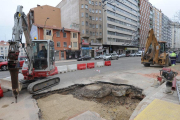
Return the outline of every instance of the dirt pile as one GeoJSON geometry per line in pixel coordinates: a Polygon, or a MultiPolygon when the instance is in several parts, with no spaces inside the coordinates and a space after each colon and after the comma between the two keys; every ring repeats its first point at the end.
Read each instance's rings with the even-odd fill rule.
{"type": "Polygon", "coordinates": [[[39,108],[41,109],[42,113],[42,119],[49,120],[49,119],[54,120],[66,120],[70,118],[74,117],[86,111],[93,111],[97,113],[103,118],[107,120],[128,120],[130,117],[132,113],[140,101],[144,96],[142,94],[142,90],[134,87],[132,86],[123,86],[108,84],[94,84],[94,87],[93,85],[85,86],[81,86],[71,87],[74,89],[68,88],[69,89],[55,92],[60,94],[52,94],[48,96],[41,98],[37,100],[39,108]],[[116,94],[121,96],[117,96],[111,91],[116,91],[114,92],[119,94],[116,94]],[[137,99],[131,99],[133,98],[139,98],[137,99]],[[87,96],[84,94],[88,94],[87,96]]]}

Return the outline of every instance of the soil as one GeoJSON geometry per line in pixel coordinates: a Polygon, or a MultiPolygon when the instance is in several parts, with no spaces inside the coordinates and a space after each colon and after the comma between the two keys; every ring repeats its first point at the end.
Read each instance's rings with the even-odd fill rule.
{"type": "MultiPolygon", "coordinates": [[[[128,120],[136,107],[142,99],[143,98],[142,91],[137,88],[133,87],[131,89],[127,90],[128,95],[127,93],[125,96],[117,97],[112,94],[112,93],[102,98],[96,97],[95,96],[90,98],[88,97],[84,97],[82,94],[84,91],[85,86],[80,86],[82,87],[77,86],[77,87],[67,91],[68,90],[61,92],[60,94],[56,94],[60,92],[50,94],[49,96],[43,97],[37,100],[39,108],[41,109],[42,117],[42,119],[47,120],[67,120],[76,116],[86,111],[92,111],[97,113],[103,118],[107,120],[128,120]],[[133,98],[139,98],[137,99],[131,99],[133,98]]],[[[107,85],[100,84],[104,90],[103,86],[109,88],[107,89],[113,88],[113,86],[117,89],[117,86],[112,85],[107,85]]]]}

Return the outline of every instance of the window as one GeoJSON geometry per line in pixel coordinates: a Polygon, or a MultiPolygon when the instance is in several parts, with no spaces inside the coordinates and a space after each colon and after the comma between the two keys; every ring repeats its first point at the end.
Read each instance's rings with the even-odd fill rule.
{"type": "Polygon", "coordinates": [[[84,13],[81,13],[81,17],[84,17],[84,13]]]}
{"type": "Polygon", "coordinates": [[[94,9],[92,9],[92,13],[94,13],[94,9]]]}
{"type": "Polygon", "coordinates": [[[82,21],[82,25],[84,25],[84,21],[82,21]]]}
{"type": "Polygon", "coordinates": [[[95,5],[98,5],[98,2],[96,0],[95,5]]]}
{"type": "Polygon", "coordinates": [[[73,38],[77,38],[77,33],[73,33],[73,38]]]}
{"type": "Polygon", "coordinates": [[[101,6],[101,2],[99,2],[99,6],[101,6]]]}
{"type": "Polygon", "coordinates": [[[98,28],[98,24],[96,24],[96,28],[98,28]]]}
{"type": "Polygon", "coordinates": [[[86,34],[89,34],[89,32],[90,31],[86,30],[86,34]]]}
{"type": "Polygon", "coordinates": [[[7,50],[7,47],[5,47],[5,50],[7,50]]]}
{"type": "Polygon", "coordinates": [[[51,30],[46,30],[46,35],[52,36],[51,35],[51,30]]]}
{"type": "Polygon", "coordinates": [[[91,0],[89,0],[89,4],[91,4],[91,0]]]}
{"type": "Polygon", "coordinates": [[[66,33],[64,31],[63,36],[65,39],[66,37],[66,33]]]}
{"type": "Polygon", "coordinates": [[[86,13],[86,18],[88,18],[88,13],[86,13]]]}
{"type": "Polygon", "coordinates": [[[96,13],[98,13],[98,10],[96,10],[96,13]]]}
{"type": "Polygon", "coordinates": [[[89,20],[92,20],[92,16],[89,16],[89,20]]]}
{"type": "Polygon", "coordinates": [[[92,17],[92,20],[95,20],[95,17],[92,17]]]}
{"type": "Polygon", "coordinates": [[[90,30],[90,34],[92,37],[92,32],[90,30]]]}
{"type": "Polygon", "coordinates": [[[91,39],[91,43],[95,42],[93,41],[95,40],[91,39]]]}
{"type": "Polygon", "coordinates": [[[84,30],[82,30],[82,34],[84,34],[84,30]]]}
{"type": "Polygon", "coordinates": [[[102,25],[100,23],[99,26],[100,30],[102,27],[102,25]]]}
{"type": "Polygon", "coordinates": [[[67,47],[67,42],[64,42],[63,46],[66,47],[67,47]]]}
{"type": "Polygon", "coordinates": [[[101,13],[101,10],[99,10],[99,13],[101,13]]]}
{"type": "Polygon", "coordinates": [[[96,17],[96,21],[98,21],[98,17],[96,17]]]}
{"type": "Polygon", "coordinates": [[[93,32],[93,36],[95,36],[95,32],[93,32]]]}
{"type": "Polygon", "coordinates": [[[88,21],[86,21],[86,26],[88,26],[88,21]]]}
{"type": "Polygon", "coordinates": [[[102,21],[102,19],[103,18],[99,17],[99,20],[102,21]]]}
{"type": "Polygon", "coordinates": [[[98,32],[97,31],[96,36],[98,36],[98,32]]]}
{"type": "Polygon", "coordinates": [[[94,5],[94,2],[92,0],[92,5],[94,5]]]}
{"type": "Polygon", "coordinates": [[[85,8],[88,9],[88,5],[85,5],[85,8]]]}
{"type": "Polygon", "coordinates": [[[3,50],[3,47],[1,47],[1,50],[3,50]]]}
{"type": "Polygon", "coordinates": [[[81,8],[84,8],[84,5],[82,3],[81,8]]]}
{"type": "Polygon", "coordinates": [[[89,12],[91,12],[91,8],[89,8],[89,12]]]}
{"type": "Polygon", "coordinates": [[[93,24],[93,28],[95,28],[95,24],[93,24]]]}
{"type": "Polygon", "coordinates": [[[77,47],[77,42],[73,42],[73,47],[77,47]]]}
{"type": "Polygon", "coordinates": [[[60,42],[57,42],[57,47],[60,47],[60,42]]]}
{"type": "Polygon", "coordinates": [[[56,32],[56,37],[60,37],[60,32],[56,32]]]}
{"type": "Polygon", "coordinates": [[[99,35],[101,36],[102,34],[100,31],[99,35]]]}

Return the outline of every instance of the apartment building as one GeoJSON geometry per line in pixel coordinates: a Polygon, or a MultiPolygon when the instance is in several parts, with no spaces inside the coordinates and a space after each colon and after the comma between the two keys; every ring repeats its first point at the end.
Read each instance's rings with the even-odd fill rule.
{"type": "Polygon", "coordinates": [[[171,28],[172,32],[172,47],[170,48],[179,49],[180,49],[180,23],[178,22],[172,22],[171,24],[172,28],[171,26],[172,30],[171,28]]]}
{"type": "MultiPolygon", "coordinates": [[[[0,43],[0,55],[3,56],[4,59],[7,59],[9,46],[9,43],[3,40],[1,40],[0,43]]],[[[19,56],[26,56],[26,54],[24,50],[21,46],[20,44],[19,52],[20,50],[19,56]]]]}
{"type": "Polygon", "coordinates": [[[153,6],[153,25],[154,33],[158,41],[159,41],[163,40],[161,39],[162,35],[162,27],[161,29],[162,23],[162,14],[161,10],[160,10],[153,6]]]}
{"type": "Polygon", "coordinates": [[[81,51],[82,56],[87,55],[88,55],[92,57],[96,56],[97,54],[102,52],[102,37],[103,27],[102,22],[103,24],[102,13],[102,0],[62,0],[56,7],[61,9],[61,26],[69,29],[73,29],[77,30],[81,32],[80,36],[82,44],[81,51]]]}
{"type": "Polygon", "coordinates": [[[166,15],[162,13],[162,26],[161,30],[162,28],[161,32],[162,30],[162,35],[161,39],[162,41],[166,41],[167,43],[167,47],[170,48],[172,47],[172,33],[171,22],[172,22],[166,15]]]}
{"type": "Polygon", "coordinates": [[[140,1],[134,0],[128,0],[124,1],[114,0],[112,1],[104,1],[103,6],[104,4],[103,17],[103,45],[106,53],[113,53],[111,52],[121,53],[129,49],[134,50],[138,50],[139,44],[139,31],[140,27],[139,20],[139,15],[140,17],[138,3],[140,1]]]}
{"type": "Polygon", "coordinates": [[[153,8],[151,4],[150,2],[149,4],[149,0],[140,0],[140,26],[141,24],[140,33],[140,48],[143,49],[145,48],[145,46],[149,30],[152,28],[153,28],[153,8]]]}
{"type": "Polygon", "coordinates": [[[76,30],[64,28],[64,33],[62,32],[61,21],[61,13],[59,8],[53,7],[46,5],[42,6],[38,5],[37,7],[31,9],[28,14],[28,23],[31,29],[30,33],[32,38],[36,37],[39,40],[45,40],[49,39],[54,41],[55,51],[55,60],[58,60],[71,59],[79,57],[80,53],[79,49],[80,45],[80,32],[76,30]]]}

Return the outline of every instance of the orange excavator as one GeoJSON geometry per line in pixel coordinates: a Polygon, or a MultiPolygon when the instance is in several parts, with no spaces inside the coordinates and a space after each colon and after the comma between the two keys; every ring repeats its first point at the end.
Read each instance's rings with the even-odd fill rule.
{"type": "Polygon", "coordinates": [[[169,57],[169,54],[166,53],[166,42],[162,41],[157,41],[156,37],[155,37],[153,29],[152,28],[149,32],[149,33],[146,43],[145,50],[142,54],[141,59],[141,65],[142,63],[145,67],[149,67],[151,65],[157,64],[161,66],[167,66],[171,65],[171,61],[169,57]]]}

